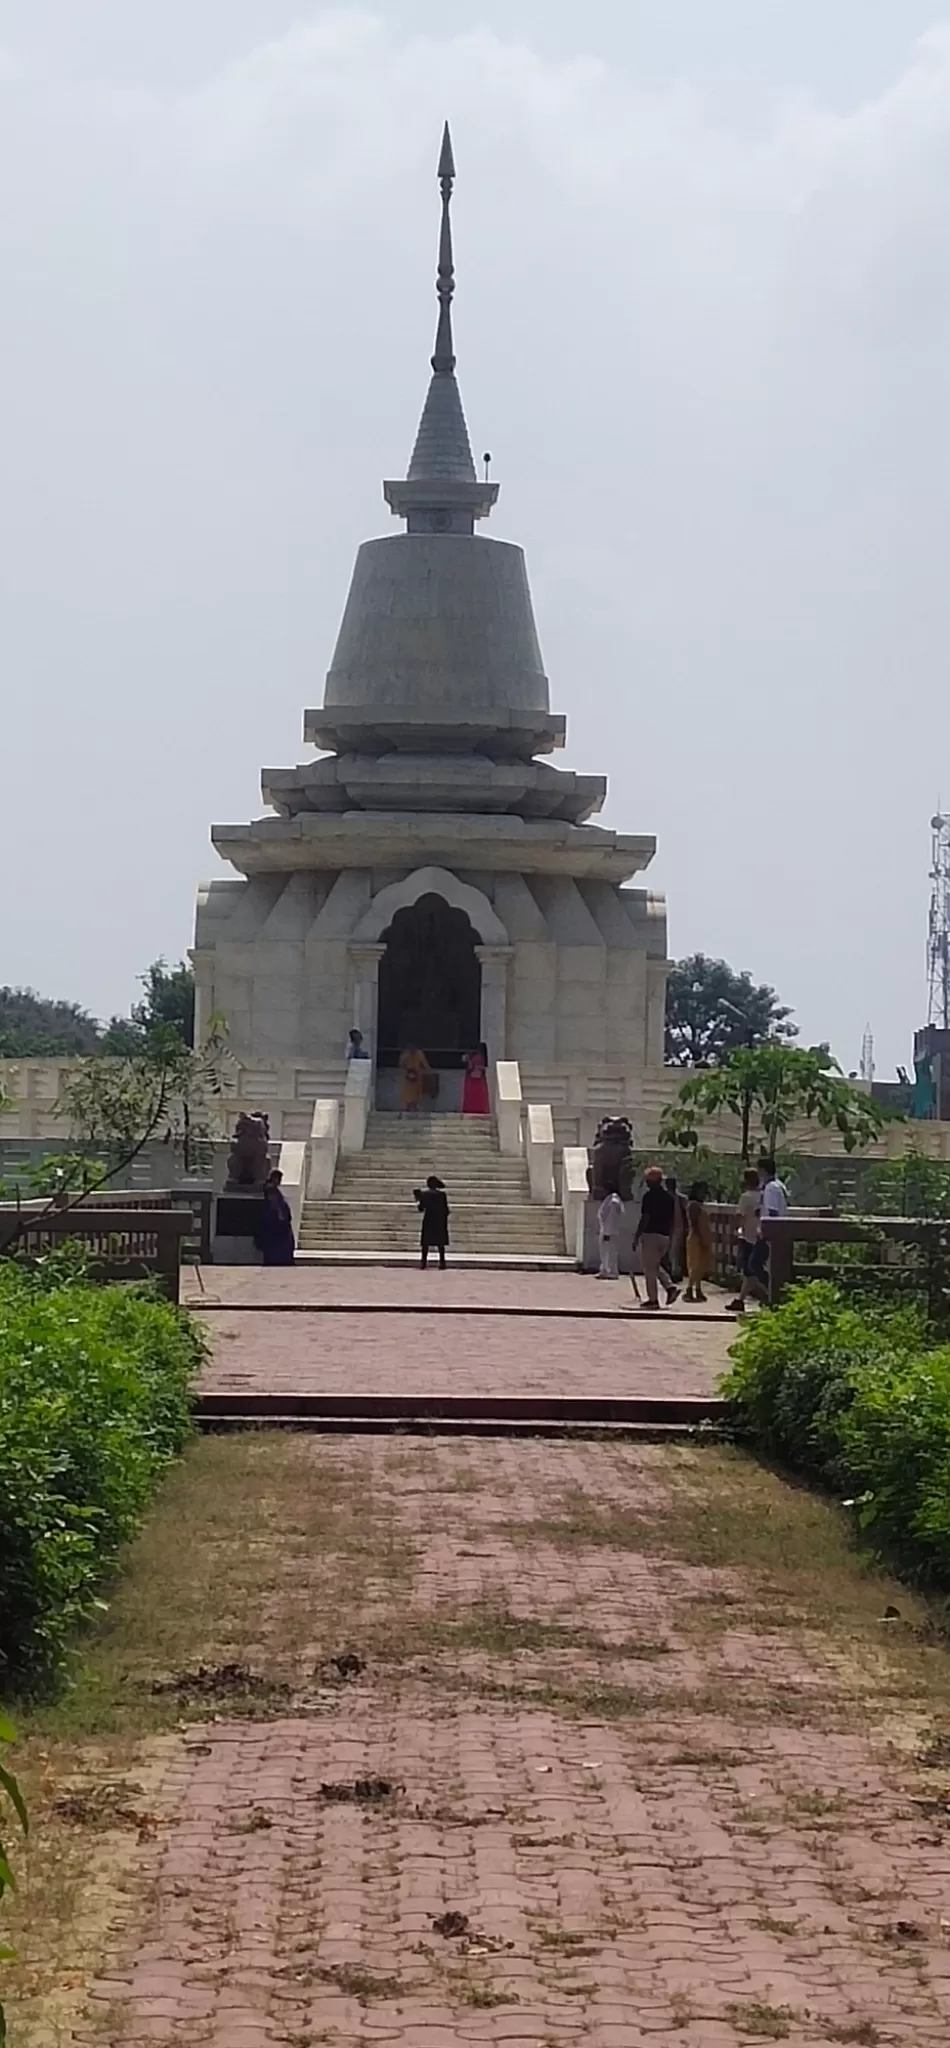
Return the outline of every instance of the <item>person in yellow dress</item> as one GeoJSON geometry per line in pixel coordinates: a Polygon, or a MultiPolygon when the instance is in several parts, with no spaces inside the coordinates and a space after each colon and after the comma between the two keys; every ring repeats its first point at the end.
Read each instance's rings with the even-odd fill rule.
{"type": "Polygon", "coordinates": [[[419,1047],[413,1044],[406,1047],[400,1055],[399,1066],[402,1076],[402,1107],[404,1111],[415,1111],[420,1107],[425,1091],[425,1075],[432,1071],[425,1054],[419,1047]]]}

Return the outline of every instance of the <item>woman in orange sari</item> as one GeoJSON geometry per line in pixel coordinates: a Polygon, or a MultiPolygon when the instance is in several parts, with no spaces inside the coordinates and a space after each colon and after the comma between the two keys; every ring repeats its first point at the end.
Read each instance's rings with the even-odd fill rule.
{"type": "Polygon", "coordinates": [[[405,1112],[418,1110],[425,1092],[424,1076],[432,1071],[423,1051],[417,1045],[408,1045],[400,1055],[399,1066],[402,1076],[402,1107],[405,1112]]]}

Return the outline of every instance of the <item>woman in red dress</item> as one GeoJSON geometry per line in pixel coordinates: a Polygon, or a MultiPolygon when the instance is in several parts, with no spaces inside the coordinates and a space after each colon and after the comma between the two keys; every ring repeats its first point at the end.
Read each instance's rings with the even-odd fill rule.
{"type": "Polygon", "coordinates": [[[465,1059],[465,1078],[462,1097],[462,1116],[488,1116],[491,1110],[487,1072],[487,1054],[483,1045],[479,1050],[468,1053],[465,1059]]]}

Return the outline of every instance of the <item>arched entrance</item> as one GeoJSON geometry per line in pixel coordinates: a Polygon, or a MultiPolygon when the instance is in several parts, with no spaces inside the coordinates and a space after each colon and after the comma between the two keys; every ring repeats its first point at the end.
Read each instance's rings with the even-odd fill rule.
{"type": "Polygon", "coordinates": [[[478,1045],[481,1035],[481,966],[475,950],[479,937],[465,911],[450,905],[443,897],[430,891],[397,912],[380,938],[386,949],[379,967],[377,1044],[379,1066],[392,1066],[407,1043],[420,1045],[434,1067],[445,1069],[459,1068],[464,1051],[478,1045]]]}

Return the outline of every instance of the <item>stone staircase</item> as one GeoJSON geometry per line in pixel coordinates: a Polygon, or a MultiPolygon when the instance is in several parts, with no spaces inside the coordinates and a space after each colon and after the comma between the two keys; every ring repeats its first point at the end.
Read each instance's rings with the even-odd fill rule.
{"type": "Polygon", "coordinates": [[[298,1246],[301,1256],[328,1257],[405,1255],[419,1252],[420,1217],[411,1193],[433,1172],[445,1182],[450,1205],[451,1254],[470,1257],[515,1259],[522,1263],[566,1261],[561,1212],[530,1203],[525,1161],[505,1158],[499,1153],[494,1119],[442,1114],[403,1115],[374,1112],[369,1119],[364,1152],[339,1159],[332,1197],[305,1203],[298,1246]]]}

